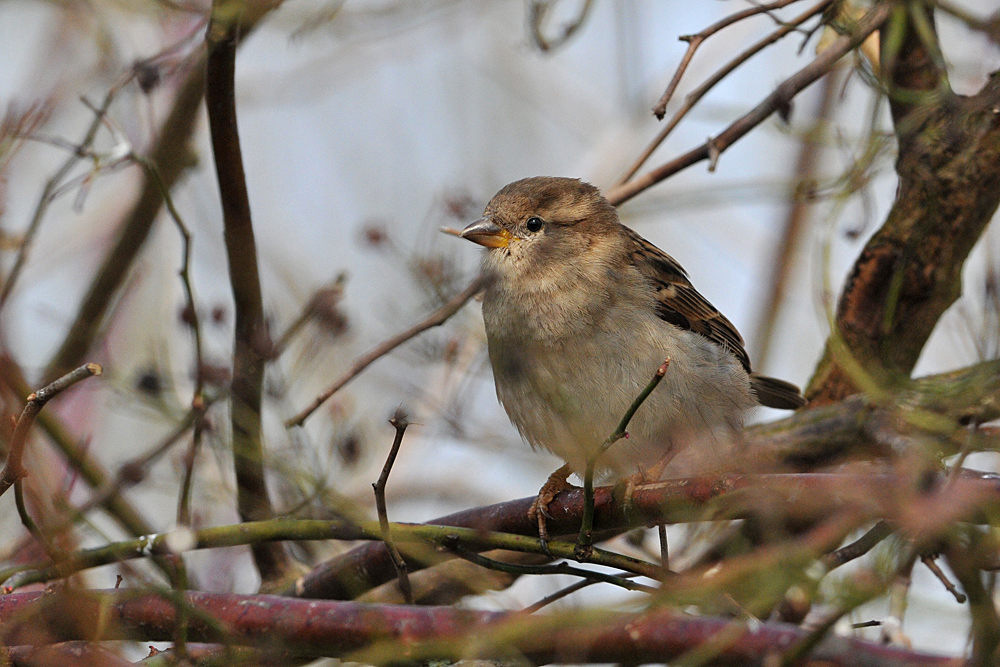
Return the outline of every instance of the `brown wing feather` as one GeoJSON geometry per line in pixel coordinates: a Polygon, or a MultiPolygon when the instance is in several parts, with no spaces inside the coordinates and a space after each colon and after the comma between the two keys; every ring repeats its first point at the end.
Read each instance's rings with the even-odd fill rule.
{"type": "Polygon", "coordinates": [[[750,372],[750,359],[745,349],[743,339],[733,324],[693,287],[685,271],[674,259],[626,227],[627,233],[634,244],[631,254],[632,263],[653,285],[657,292],[657,312],[662,319],[676,326],[702,335],[731,352],[739,360],[746,370],[750,372]]]}

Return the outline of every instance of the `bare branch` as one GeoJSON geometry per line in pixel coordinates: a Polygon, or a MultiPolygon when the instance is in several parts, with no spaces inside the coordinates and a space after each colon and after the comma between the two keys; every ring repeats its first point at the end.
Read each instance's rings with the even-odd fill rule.
{"type": "Polygon", "coordinates": [[[588,458],[584,478],[584,511],[576,548],[577,558],[581,560],[589,556],[593,542],[594,498],[593,480],[596,462],[609,448],[626,436],[629,423],[637,411],[662,380],[668,369],[671,361],[668,357],[656,371],[646,386],[633,401],[623,416],[615,430],[606,439],[588,458]]]}
{"type": "MultiPolygon", "coordinates": [[[[907,113],[897,131],[899,154],[896,167],[899,179],[895,202],[883,226],[867,243],[849,274],[836,311],[837,334],[854,362],[862,365],[875,381],[888,388],[908,376],[938,320],[960,295],[962,271],[966,259],[1000,204],[1000,128],[996,123],[996,109],[1000,103],[1000,77],[994,75],[977,95],[969,98],[949,97],[907,113]]],[[[849,369],[852,360],[839,357],[833,336],[805,392],[812,406],[834,401],[856,392],[858,386],[849,369]]]]}
{"type": "Polygon", "coordinates": [[[399,586],[407,604],[413,604],[413,595],[408,576],[406,563],[393,543],[390,525],[388,520],[385,496],[385,488],[405,432],[410,423],[402,410],[398,410],[388,422],[395,428],[395,436],[381,473],[377,482],[373,484],[377,510],[383,541],[390,554],[397,573],[399,586]]]}
{"type": "Polygon", "coordinates": [[[4,493],[17,481],[24,478],[27,474],[22,462],[23,454],[29,432],[38,414],[49,400],[81,380],[102,374],[102,367],[95,363],[88,363],[27,396],[25,406],[17,422],[11,442],[10,451],[4,468],[0,476],[0,496],[4,493]]]}
{"type": "MultiPolygon", "coordinates": [[[[240,36],[240,24],[234,19],[219,19],[235,6],[222,0],[213,0],[213,21],[207,31],[206,98],[215,164],[221,197],[230,282],[235,304],[235,333],[231,395],[231,423],[239,516],[245,521],[261,521],[275,516],[265,482],[263,445],[261,434],[261,407],[265,362],[264,354],[270,347],[264,317],[255,239],[237,126],[234,77],[237,44],[240,36]]],[[[291,564],[281,544],[260,544],[253,547],[254,560],[266,585],[283,577],[291,564]]]]}
{"type": "Polygon", "coordinates": [[[348,371],[317,396],[309,406],[285,422],[286,427],[301,426],[308,417],[335,393],[375,361],[389,353],[400,345],[430,328],[441,325],[453,315],[470,299],[483,289],[484,283],[483,276],[478,276],[467,287],[420,322],[406,330],[384,341],[354,361],[348,371]]]}
{"type": "MultiPolygon", "coordinates": [[[[653,113],[661,121],[666,113],[666,108],[673,95],[695,52],[706,39],[719,31],[744,19],[773,11],[798,1],[799,0],[777,0],[771,3],[759,4],[730,15],[707,27],[696,34],[683,36],[679,39],[688,43],[688,47],[664,94],[653,108],[653,113]]],[[[626,180],[632,175],[630,174],[622,180],[626,180]]]]}
{"type": "Polygon", "coordinates": [[[783,82],[755,108],[733,123],[715,138],[679,157],[654,169],[640,177],[612,188],[605,193],[610,203],[617,206],[664,179],[698,162],[709,159],[714,152],[721,153],[774,113],[787,108],[789,101],[796,95],[832,69],[838,60],[860,44],[885,21],[891,11],[890,3],[879,3],[869,11],[858,24],[855,32],[850,35],[841,36],[811,62],[783,82]]]}
{"type": "MultiPolygon", "coordinates": [[[[412,661],[482,657],[507,658],[513,653],[535,664],[601,662],[639,663],[672,660],[698,647],[716,647],[715,661],[724,664],[759,664],[768,649],[802,640],[810,634],[792,625],[777,623],[755,623],[751,633],[745,621],[692,615],[662,608],[639,614],[612,612],[561,613],[541,618],[517,612],[489,612],[443,607],[403,607],[259,596],[189,592],[183,599],[193,610],[190,626],[190,640],[262,647],[283,646],[294,655],[343,657],[351,661],[379,664],[404,653],[412,661]],[[504,637],[503,643],[493,644],[487,637],[504,637]],[[207,618],[218,620],[209,626],[207,618]]],[[[176,605],[162,596],[120,591],[86,593],[65,589],[53,594],[38,592],[0,596],[0,618],[7,643],[22,643],[28,636],[37,644],[40,631],[53,630],[50,641],[86,638],[91,640],[128,638],[144,641],[171,641],[177,614],[176,605]],[[94,625],[93,619],[108,617],[116,622],[94,625]]],[[[896,667],[912,664],[954,666],[954,658],[900,650],[853,638],[829,637],[816,646],[805,664],[849,667],[873,664],[896,667]]]]}
{"type": "MultiPolygon", "coordinates": [[[[730,73],[767,47],[796,30],[809,19],[821,13],[830,5],[832,0],[823,0],[802,14],[781,25],[779,28],[732,59],[700,85],[686,96],[683,104],[621,178],[616,187],[625,183],[634,176],[652,154],[695,105],[713,88],[730,73]]],[[[667,103],[683,72],[698,46],[722,24],[729,20],[724,20],[689,38],[689,47],[674,78],[654,112],[661,120],[665,112],[667,103]]],[[[785,0],[767,5],[761,5],[733,15],[728,19],[751,12],[758,13],[789,4],[789,0],[785,0]]]]}
{"type": "MultiPolygon", "coordinates": [[[[48,364],[45,377],[50,380],[68,371],[84,358],[97,336],[106,312],[121,286],[130,274],[129,270],[148,237],[163,202],[160,187],[147,172],[134,206],[121,224],[116,242],[106,255],[102,265],[98,270],[59,349],[48,364]]],[[[199,59],[181,86],[173,106],[148,157],[149,161],[156,165],[164,187],[171,189],[186,169],[192,165],[188,151],[188,143],[192,137],[205,89],[203,61],[199,59]]]]}

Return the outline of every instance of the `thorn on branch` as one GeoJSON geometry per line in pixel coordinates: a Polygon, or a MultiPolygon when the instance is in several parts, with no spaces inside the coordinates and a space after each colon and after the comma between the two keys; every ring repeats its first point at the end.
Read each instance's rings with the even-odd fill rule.
{"type": "Polygon", "coordinates": [[[708,168],[708,172],[714,172],[716,168],[721,152],[713,138],[709,137],[706,143],[709,163],[708,168]]]}

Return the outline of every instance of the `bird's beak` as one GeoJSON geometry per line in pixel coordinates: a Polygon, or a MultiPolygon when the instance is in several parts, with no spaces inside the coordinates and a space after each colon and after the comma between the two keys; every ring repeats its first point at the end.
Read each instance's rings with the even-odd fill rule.
{"type": "Polygon", "coordinates": [[[512,236],[507,230],[503,229],[493,222],[490,216],[486,216],[469,225],[461,232],[460,236],[473,242],[489,248],[504,248],[508,246],[512,236]]]}

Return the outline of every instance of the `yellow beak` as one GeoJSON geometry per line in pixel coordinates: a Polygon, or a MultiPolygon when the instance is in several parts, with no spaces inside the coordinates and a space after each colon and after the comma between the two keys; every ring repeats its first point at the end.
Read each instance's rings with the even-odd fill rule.
{"type": "Polygon", "coordinates": [[[460,236],[473,242],[489,248],[504,248],[508,246],[512,236],[508,231],[495,224],[490,217],[484,217],[469,225],[461,232],[460,236]]]}

